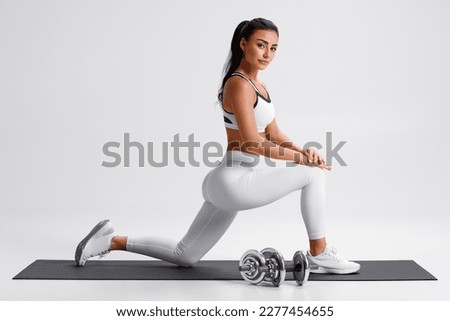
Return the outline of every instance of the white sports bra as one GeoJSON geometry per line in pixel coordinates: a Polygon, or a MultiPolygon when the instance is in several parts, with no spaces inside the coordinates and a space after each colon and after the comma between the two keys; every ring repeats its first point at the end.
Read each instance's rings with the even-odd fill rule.
{"type": "MultiPolygon", "coordinates": [[[[256,100],[254,106],[254,114],[258,131],[259,132],[264,132],[266,127],[272,122],[275,116],[275,111],[269,94],[266,89],[268,96],[267,100],[259,91],[253,82],[246,76],[239,72],[235,72],[230,76],[238,76],[243,78],[250,82],[254,89],[256,93],[256,100]]],[[[223,103],[222,105],[223,114],[224,120],[224,124],[226,128],[238,130],[239,129],[236,120],[234,113],[227,112],[223,107],[223,103]]]]}

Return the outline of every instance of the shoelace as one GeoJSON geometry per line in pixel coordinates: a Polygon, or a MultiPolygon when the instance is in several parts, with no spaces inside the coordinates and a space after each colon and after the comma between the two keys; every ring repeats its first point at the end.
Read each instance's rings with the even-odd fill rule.
{"type": "Polygon", "coordinates": [[[330,246],[330,251],[327,253],[326,254],[332,257],[335,261],[340,262],[344,260],[337,252],[337,249],[332,246],[330,246]]]}

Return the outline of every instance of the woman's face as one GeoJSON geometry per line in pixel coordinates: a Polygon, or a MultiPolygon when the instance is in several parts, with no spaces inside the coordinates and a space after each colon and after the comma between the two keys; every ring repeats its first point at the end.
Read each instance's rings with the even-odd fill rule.
{"type": "Polygon", "coordinates": [[[276,32],[272,30],[256,30],[254,34],[250,38],[248,42],[243,37],[240,42],[241,47],[244,52],[244,59],[251,65],[261,70],[263,70],[268,66],[275,56],[278,44],[278,36],[276,32]]]}

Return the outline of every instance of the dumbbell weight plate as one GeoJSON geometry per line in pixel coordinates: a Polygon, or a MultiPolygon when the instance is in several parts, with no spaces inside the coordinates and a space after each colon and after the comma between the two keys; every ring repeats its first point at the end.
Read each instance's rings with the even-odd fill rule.
{"type": "Polygon", "coordinates": [[[248,282],[252,284],[259,284],[265,278],[266,272],[262,270],[266,268],[266,260],[264,256],[259,252],[255,250],[247,250],[242,256],[239,263],[239,270],[242,277],[248,282]]]}
{"type": "Polygon", "coordinates": [[[266,273],[264,280],[272,283],[273,285],[278,287],[280,284],[284,282],[286,275],[286,271],[285,262],[283,257],[281,253],[276,250],[272,248],[264,248],[261,252],[264,257],[265,257],[267,266],[272,265],[271,272],[266,273]]]}
{"type": "Polygon", "coordinates": [[[293,272],[294,276],[295,279],[298,285],[302,285],[307,281],[309,277],[310,269],[309,263],[304,252],[300,251],[296,251],[293,258],[293,263],[295,267],[299,267],[293,272]]]}

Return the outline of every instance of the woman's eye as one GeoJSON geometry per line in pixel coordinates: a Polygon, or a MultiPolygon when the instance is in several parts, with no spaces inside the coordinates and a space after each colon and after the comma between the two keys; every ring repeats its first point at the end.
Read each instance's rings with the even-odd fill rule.
{"type": "Polygon", "coordinates": [[[272,47],[271,49],[272,51],[276,51],[278,49],[276,47],[272,47]]]}
{"type": "Polygon", "coordinates": [[[262,44],[258,44],[259,49],[260,48],[264,48],[264,45],[262,44]]]}

